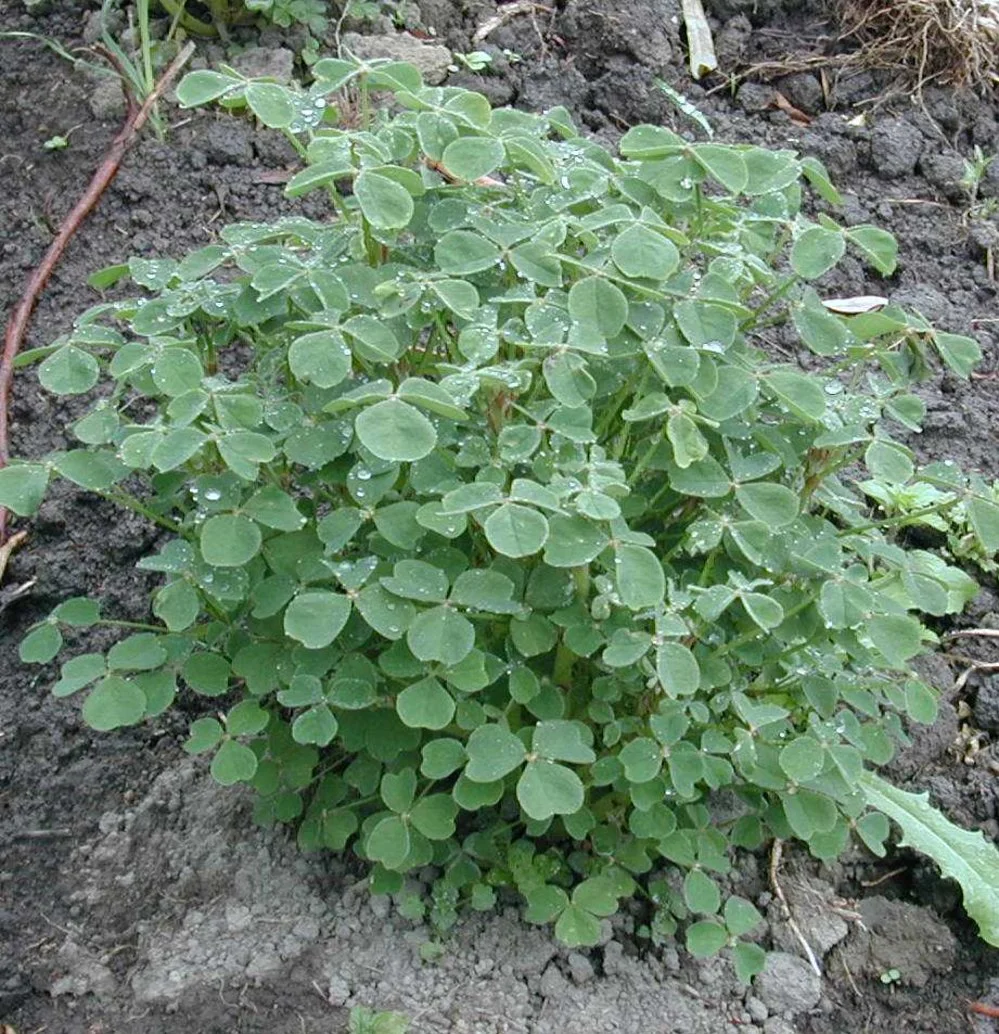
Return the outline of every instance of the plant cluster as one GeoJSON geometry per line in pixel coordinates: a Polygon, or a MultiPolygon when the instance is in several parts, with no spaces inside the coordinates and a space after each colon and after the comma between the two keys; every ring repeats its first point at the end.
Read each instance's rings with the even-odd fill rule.
{"type": "MultiPolygon", "coordinates": [[[[939,360],[965,378],[980,355],[977,344],[894,307],[848,317],[829,311],[813,286],[850,248],[885,276],[895,269],[896,243],[885,231],[802,214],[803,183],[833,204],[838,196],[818,161],[756,147],[689,142],[663,127],[636,126],[621,138],[618,156],[577,133],[565,109],[536,114],[498,108],[466,89],[425,86],[409,64],[321,59],[308,89],[247,80],[228,70],[191,72],[177,90],[182,104],[242,106],[293,141],[306,162],[286,193],[326,192],[331,218],[228,225],[217,242],[179,259],[135,259],[100,276],[99,284],[127,274],[144,294],[92,307],[38,365],[42,387],[61,396],[100,390],[96,404],[71,427],[81,446],[0,471],[0,503],[30,515],[56,475],[146,515],[166,530],[161,549],[138,566],[163,575],[149,619],[111,648],[66,659],[52,691],[60,698],[84,691],[83,718],[97,730],[136,724],[176,706],[195,710],[187,750],[208,756],[217,782],[252,786],[261,823],[293,823],[303,849],[350,850],[370,864],[373,889],[399,894],[406,872],[434,867],[430,918],[446,928],[461,904],[486,911],[511,891],[568,945],[596,944],[603,921],[636,894],[645,901],[643,934],[657,942],[684,926],[688,949],[702,956],[729,946],[745,980],[763,966],[763,949],[747,938],[761,918],[750,901],[723,893],[734,851],[776,837],[802,840],[816,858],[834,859],[854,836],[881,854],[892,815],[923,814],[871,773],[906,742],[905,722],[934,720],[936,696],[911,665],[936,639],[921,617],[957,613],[977,590],[972,579],[936,555],[893,541],[894,519],[873,515],[862,478],[902,489],[918,476],[912,453],[895,435],[918,430],[924,404],[910,389],[939,360]],[[335,125],[330,98],[345,87],[389,97],[360,129],[335,125]],[[763,351],[767,327],[792,323],[810,362],[763,351]]],[[[951,465],[936,465],[917,477],[963,500],[970,532],[989,555],[999,547],[999,504],[951,465]]],[[[66,600],[21,643],[22,659],[47,664],[62,648],[64,630],[103,622],[96,600],[66,600]]],[[[995,902],[966,888],[968,908],[995,939],[995,902]]],[[[428,903],[403,897],[409,915],[422,915],[428,903]]]]}
{"type": "Polygon", "coordinates": [[[326,0],[201,0],[200,6],[205,9],[206,17],[200,18],[188,10],[188,0],[159,0],[161,6],[189,32],[201,36],[212,36],[229,27],[245,23],[261,16],[281,27],[289,27],[295,24],[305,25],[315,36],[324,33],[328,24],[328,5],[326,0]]]}

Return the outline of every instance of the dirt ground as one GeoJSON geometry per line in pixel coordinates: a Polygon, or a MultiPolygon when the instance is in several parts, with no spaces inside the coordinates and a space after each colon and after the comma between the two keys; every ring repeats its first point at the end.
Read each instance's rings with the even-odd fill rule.
{"type": "MultiPolygon", "coordinates": [[[[36,580],[30,594],[0,609],[0,1017],[20,1034],[162,1034],[266,1031],[271,1034],[333,1034],[344,1029],[349,1008],[361,1004],[406,1013],[416,1034],[597,1034],[606,1030],[640,1034],[832,1034],[907,1030],[989,1034],[996,1022],[966,1013],[968,1000],[999,1001],[999,953],[982,945],[960,910],[959,894],[926,863],[904,852],[880,862],[857,850],[826,870],[789,850],[782,881],[805,934],[822,958],[823,979],[813,975],[769,890],[765,856],[740,858],[732,886],[767,910],[771,971],[747,992],[724,961],[697,962],[678,947],[639,952],[628,914],[607,925],[605,943],[588,953],[567,953],[544,931],[522,925],[516,910],[464,920],[434,965],[419,961],[428,932],[361,888],[361,873],[342,860],[301,856],[285,835],[255,829],[244,796],[220,790],[179,750],[186,723],[179,713],[139,729],[100,735],[84,727],[73,704],[49,696],[52,673],[20,666],[15,647],[28,625],[66,596],[98,593],[121,618],[144,618],[149,582],[132,565],[156,543],[156,530],[66,486],[48,498],[8,571],[8,585],[36,580]]],[[[997,217],[973,218],[960,182],[965,156],[999,151],[997,100],[929,88],[918,99],[871,75],[793,74],[769,83],[735,76],[752,61],[783,59],[832,34],[821,4],[791,0],[710,0],[722,70],[704,89],[686,78],[678,2],[671,0],[572,0],[510,20],[478,45],[471,36],[497,9],[493,0],[421,0],[409,13],[455,53],[487,48],[494,56],[491,74],[452,73],[450,80],[524,107],[569,106],[588,130],[610,139],[640,120],[695,131],[653,81],[657,75],[684,91],[712,122],[717,139],[795,148],[824,160],[847,197],[839,219],[882,224],[900,238],[900,271],[884,282],[848,260],[825,287],[833,294],[886,294],[951,331],[976,334],[984,349],[983,377],[963,384],[946,377],[925,386],[926,430],[913,444],[924,458],[946,458],[999,477],[999,299],[985,257],[999,242],[997,217]],[[776,90],[809,120],[778,110],[776,90]]],[[[84,283],[92,270],[130,256],[179,255],[208,241],[225,221],[273,218],[290,208],[272,174],[292,163],[282,139],[225,115],[168,109],[165,140],[147,132],[58,270],[35,316],[30,345],[48,344],[97,296],[84,283]]],[[[114,92],[33,42],[0,40],[0,298],[7,310],[115,134],[121,115],[114,92]],[[56,134],[70,140],[62,151],[43,147],[56,134]]],[[[999,684],[971,681],[890,770],[900,785],[927,790],[955,821],[999,835],[999,684]],[[974,756],[957,744],[963,726],[981,734],[974,756]]],[[[14,450],[29,457],[63,445],[74,406],[39,395],[29,373],[16,384],[14,450]]],[[[93,28],[94,3],[64,0],[30,16],[21,0],[0,0],[0,30],[32,31],[78,46],[93,28]]],[[[999,625],[999,600],[990,582],[969,610],[968,621],[999,625]]],[[[980,185],[982,201],[999,197],[999,161],[980,185]]],[[[929,674],[947,688],[954,673],[939,660],[929,674]]],[[[271,35],[250,41],[272,50],[295,42],[271,35]]]]}

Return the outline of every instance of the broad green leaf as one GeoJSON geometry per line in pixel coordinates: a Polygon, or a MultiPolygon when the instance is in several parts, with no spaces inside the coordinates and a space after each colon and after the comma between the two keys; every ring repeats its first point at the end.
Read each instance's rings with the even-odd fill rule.
{"type": "Polygon", "coordinates": [[[335,641],[349,618],[352,603],[347,596],[325,591],[308,591],[300,593],[289,603],[284,616],[284,629],[287,635],[299,642],[309,649],[320,649],[335,641]]]}
{"type": "Polygon", "coordinates": [[[717,914],[721,906],[721,893],[716,882],[703,872],[695,869],[688,873],[685,878],[683,888],[684,902],[692,912],[709,915],[717,914]]]}
{"type": "Polygon", "coordinates": [[[665,642],[658,647],[656,653],[656,670],[661,686],[668,696],[688,695],[696,692],[699,687],[701,674],[699,665],[691,650],[685,645],[674,642],[665,642]]]}
{"type": "Polygon", "coordinates": [[[776,370],[765,376],[763,383],[777,396],[779,404],[802,419],[814,423],[819,423],[825,413],[827,401],[826,394],[815,379],[804,374],[789,370],[776,370]]]}
{"type": "Polygon", "coordinates": [[[734,343],[738,327],[735,316],[729,309],[717,304],[696,299],[684,299],[676,304],[673,309],[673,315],[684,337],[692,346],[703,347],[726,348],[734,343]]]}
{"type": "Polygon", "coordinates": [[[422,748],[422,762],[420,770],[422,775],[429,779],[438,780],[446,778],[464,766],[467,760],[467,756],[464,745],[460,741],[449,738],[439,738],[427,742],[422,748]]]}
{"type": "MultiPolygon", "coordinates": [[[[977,495],[972,495],[966,501],[965,506],[970,524],[983,549],[990,555],[996,554],[999,550],[999,505],[977,495]]],[[[0,471],[1,477],[4,471],[0,471]]]]}
{"type": "Polygon", "coordinates": [[[381,459],[397,462],[414,462],[430,454],[437,443],[437,433],[428,418],[411,406],[397,399],[388,399],[363,410],[355,419],[355,431],[362,444],[373,454],[381,459]]]}
{"type": "Polygon", "coordinates": [[[161,588],[154,598],[152,607],[154,615],[162,621],[172,633],[182,631],[191,626],[197,618],[201,610],[201,601],[197,592],[191,584],[184,580],[177,580],[161,588]]]}
{"type": "Polygon", "coordinates": [[[644,546],[632,545],[622,545],[615,552],[615,575],[619,595],[623,604],[631,610],[641,610],[657,606],[664,600],[666,581],[662,565],[653,552],[644,546]]]}
{"type": "Polygon", "coordinates": [[[378,229],[397,230],[402,229],[408,225],[414,214],[414,204],[410,193],[392,179],[366,169],[360,173],[354,183],[354,192],[364,216],[371,225],[378,229]]]}
{"type": "Polygon", "coordinates": [[[43,500],[48,486],[49,472],[47,467],[41,464],[20,463],[0,468],[0,505],[21,516],[29,516],[35,513],[43,500]]]}
{"type": "Polygon", "coordinates": [[[544,553],[544,562],[550,566],[558,568],[575,567],[587,564],[597,557],[608,545],[609,538],[599,525],[583,517],[568,517],[554,514],[548,521],[549,534],[544,553]]]}
{"type": "Polygon", "coordinates": [[[446,170],[458,179],[471,182],[487,176],[501,165],[505,158],[505,149],[501,141],[492,137],[466,136],[455,140],[446,146],[441,157],[441,161],[446,170]]]}
{"type": "Polygon", "coordinates": [[[72,694],[106,674],[106,665],[104,657],[97,653],[86,653],[70,659],[61,666],[60,677],[52,688],[53,695],[57,697],[64,697],[72,694]]]}
{"type": "Polygon", "coordinates": [[[571,815],[584,804],[585,794],[583,785],[576,773],[563,765],[538,759],[527,764],[517,783],[517,798],[525,813],[532,819],[544,820],[556,815],[571,815]]]}
{"type": "Polygon", "coordinates": [[[207,564],[220,568],[243,567],[259,552],[262,542],[262,534],[257,524],[246,516],[224,514],[211,517],[202,525],[199,543],[202,556],[207,564]]]}
{"type": "Polygon", "coordinates": [[[220,785],[227,786],[242,782],[249,782],[256,773],[258,762],[256,754],[248,747],[234,740],[227,740],[221,746],[215,755],[210,766],[210,774],[220,785]]]}
{"type": "Polygon", "coordinates": [[[210,70],[196,70],[186,74],[177,87],[176,92],[177,99],[181,107],[187,108],[201,106],[242,85],[241,79],[210,70]]]}
{"type": "Polygon", "coordinates": [[[662,280],[667,279],[678,267],[680,259],[679,253],[672,241],[643,224],[636,223],[626,229],[616,237],[611,249],[612,260],[625,276],[662,280]]]}
{"type": "Polygon", "coordinates": [[[63,637],[57,626],[47,622],[38,626],[26,635],[19,645],[19,656],[22,662],[29,663],[45,664],[52,660],[63,646],[63,637]]]}
{"type": "Polygon", "coordinates": [[[616,337],[624,327],[628,314],[628,303],[626,297],[618,287],[599,276],[591,276],[575,283],[570,289],[568,299],[570,316],[583,328],[607,340],[616,337]]]}
{"type": "Polygon", "coordinates": [[[763,921],[763,917],[753,903],[744,898],[733,895],[726,899],[723,911],[723,915],[726,926],[732,935],[738,937],[744,936],[758,927],[763,921]]]}
{"type": "Polygon", "coordinates": [[[249,107],[265,126],[276,129],[288,129],[296,119],[297,112],[289,89],[278,84],[261,82],[251,82],[246,88],[244,94],[249,107]]]}
{"type": "Polygon", "coordinates": [[[875,773],[867,771],[862,775],[861,786],[869,804],[896,822],[902,830],[902,846],[911,847],[927,855],[939,866],[943,877],[956,880],[962,888],[965,909],[977,925],[982,939],[994,946],[999,946],[999,901],[994,891],[999,884],[999,851],[978,832],[969,832],[956,826],[929,804],[927,793],[913,794],[896,788],[875,773]]]}
{"type": "Polygon", "coordinates": [[[139,633],[127,637],[114,645],[107,653],[108,669],[114,671],[141,671],[148,670],[161,666],[167,659],[167,653],[160,636],[148,633],[139,633]]]}
{"type": "Polygon", "coordinates": [[[351,352],[342,335],[336,330],[325,330],[302,335],[293,341],[288,352],[289,365],[295,377],[306,383],[312,383],[321,388],[331,388],[343,381],[351,369],[351,352]]]}
{"type": "Polygon", "coordinates": [[[600,920],[589,912],[573,904],[569,904],[559,916],[555,926],[555,933],[558,940],[570,947],[583,947],[594,946],[600,942],[601,934],[601,925],[600,920]]]}
{"type": "Polygon", "coordinates": [[[396,698],[396,710],[403,723],[411,728],[442,729],[449,725],[455,713],[455,701],[449,692],[434,677],[428,677],[406,687],[396,698]]]}
{"type": "Polygon", "coordinates": [[[486,270],[498,264],[501,254],[499,248],[480,234],[466,230],[455,230],[444,235],[435,245],[434,256],[436,263],[443,272],[458,275],[465,275],[486,270]]]}
{"type": "Polygon", "coordinates": [[[292,725],[292,736],[295,742],[302,744],[314,744],[321,747],[326,746],[332,742],[338,730],[338,721],[325,703],[315,705],[300,713],[295,719],[292,725]]]}
{"type": "Polygon", "coordinates": [[[91,727],[99,731],[107,731],[117,728],[136,724],[146,716],[146,698],[142,691],[131,681],[115,675],[111,675],[101,680],[90,692],[83,706],[82,713],[84,721],[91,727]]]}
{"type": "Polygon", "coordinates": [[[468,415],[457,403],[454,398],[443,386],[419,377],[409,377],[402,381],[397,392],[399,398],[412,403],[447,419],[459,421],[467,419],[468,415]]]}
{"type": "Polygon", "coordinates": [[[189,729],[189,736],[183,745],[183,749],[189,754],[199,754],[216,747],[223,738],[225,730],[217,718],[205,717],[192,722],[189,729]]]}
{"type": "Polygon", "coordinates": [[[876,614],[869,618],[862,627],[880,653],[895,667],[900,667],[922,650],[922,627],[917,619],[906,615],[884,615],[876,614]]]}
{"type": "Polygon", "coordinates": [[[933,340],[940,355],[949,368],[959,376],[967,379],[977,364],[981,361],[982,355],[981,348],[974,339],[959,335],[940,332],[934,332],[933,340]]]}
{"type": "Polygon", "coordinates": [[[472,731],[465,746],[468,761],[463,773],[468,779],[478,783],[489,783],[502,779],[521,765],[527,754],[526,748],[520,739],[501,725],[491,723],[479,726],[472,731]]]}
{"type": "Polygon", "coordinates": [[[709,445],[692,418],[684,412],[672,412],[667,420],[667,436],[673,448],[674,461],[679,468],[684,469],[706,457],[709,451],[709,445]]]}
{"type": "Polygon", "coordinates": [[[90,390],[97,382],[100,372],[97,360],[90,354],[72,345],[66,345],[59,349],[43,361],[38,368],[38,378],[43,387],[55,394],[64,395],[80,394],[90,390]]]}
{"type": "Polygon", "coordinates": [[[780,750],[779,763],[782,770],[794,783],[805,783],[819,775],[824,765],[824,756],[820,744],[810,737],[801,736],[794,739],[780,750]]]}
{"type": "Polygon", "coordinates": [[[798,496],[789,488],[772,482],[757,482],[737,486],[735,492],[737,501],[753,518],[773,528],[783,527],[793,522],[798,515],[800,504],[798,496]]]}
{"type": "Polygon", "coordinates": [[[844,232],[848,240],[861,251],[868,262],[883,276],[891,276],[897,267],[898,244],[893,235],[877,227],[869,225],[853,226],[844,232]]]}
{"type": "Polygon", "coordinates": [[[438,661],[449,666],[458,665],[473,648],[475,640],[475,628],[466,618],[445,606],[440,606],[422,612],[412,621],[406,634],[406,642],[413,654],[422,661],[438,661]]]}
{"type": "Polygon", "coordinates": [[[915,470],[911,452],[897,443],[876,438],[868,447],[863,460],[873,476],[894,485],[904,485],[912,476],[915,470]]]}
{"type": "Polygon", "coordinates": [[[580,764],[589,764],[595,762],[596,758],[587,735],[587,727],[579,722],[564,720],[548,720],[541,722],[535,727],[532,740],[532,749],[535,754],[552,761],[563,761],[580,764]]]}
{"type": "Polygon", "coordinates": [[[792,267],[797,274],[806,279],[817,279],[835,266],[845,253],[845,240],[842,232],[818,226],[812,226],[801,234],[796,240],[792,249],[790,259],[792,267]]]}
{"type": "Polygon", "coordinates": [[[260,489],[243,504],[243,512],[258,523],[267,527],[289,532],[301,529],[306,522],[306,518],[301,514],[291,496],[273,484],[260,489]]]}
{"type": "Polygon", "coordinates": [[[695,161],[713,178],[720,183],[732,194],[740,194],[747,186],[749,174],[744,158],[736,149],[730,146],[718,144],[698,144],[691,149],[695,161]]]}
{"type": "Polygon", "coordinates": [[[724,926],[716,921],[705,920],[694,923],[687,928],[686,935],[686,948],[696,958],[708,958],[718,953],[728,942],[728,933],[724,926]]]}
{"type": "Polygon", "coordinates": [[[516,503],[503,503],[490,514],[483,525],[483,529],[490,544],[498,553],[514,558],[519,558],[535,554],[544,546],[549,536],[549,525],[547,519],[536,510],[516,503]]]}
{"type": "Polygon", "coordinates": [[[418,831],[430,840],[446,840],[454,834],[458,806],[449,794],[432,794],[417,801],[410,813],[411,822],[418,831]]]}

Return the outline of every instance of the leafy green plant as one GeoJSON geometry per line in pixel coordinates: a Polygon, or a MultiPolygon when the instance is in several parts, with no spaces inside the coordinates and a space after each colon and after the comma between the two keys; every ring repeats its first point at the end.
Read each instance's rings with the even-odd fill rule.
{"type": "Polygon", "coordinates": [[[159,0],[162,7],[188,31],[201,36],[212,36],[228,27],[245,23],[259,16],[263,16],[278,26],[288,27],[294,24],[303,24],[314,34],[319,35],[326,30],[328,19],[328,6],[325,0],[201,0],[203,7],[208,11],[208,21],[189,12],[187,0],[159,0]]]}
{"type": "Polygon", "coordinates": [[[409,1027],[409,1021],[407,1017],[399,1013],[388,1011],[378,1011],[362,1006],[351,1009],[348,1024],[349,1034],[405,1034],[409,1027]]]}
{"type": "MultiPolygon", "coordinates": [[[[73,429],[82,447],[0,470],[0,503],[30,515],[56,475],[146,515],[168,532],[161,549],[138,566],[164,575],[147,623],[104,619],[95,600],[66,600],[20,644],[24,661],[49,663],[74,627],[124,625],[129,634],[109,650],[70,657],[52,691],[61,698],[86,690],[82,716],[96,729],[113,729],[202,701],[186,750],[209,756],[216,781],[254,787],[259,821],[295,823],[303,849],[351,850],[370,864],[374,892],[400,894],[405,872],[435,866],[429,918],[445,930],[462,906],[487,910],[512,891],[568,945],[593,945],[625,897],[647,899],[646,935],[659,942],[685,924],[687,948],[704,957],[729,946],[743,980],[763,967],[764,951],[746,937],[761,920],[751,902],[722,892],[734,848],[757,848],[767,837],[798,838],[819,858],[835,858],[853,835],[879,853],[890,829],[864,772],[890,760],[910,721],[932,722],[936,696],[910,666],[936,639],[918,616],[955,614],[977,590],[973,580],[935,555],[894,542],[895,520],[873,516],[858,471],[902,487],[918,476],[911,451],[892,434],[918,428],[924,405],[909,389],[939,361],[964,378],[980,356],[977,344],[894,307],[849,317],[827,310],[813,285],[851,248],[885,276],[895,268],[895,241],[882,230],[802,215],[803,182],[833,203],[838,196],[818,161],[750,146],[691,143],[661,127],[637,126],[622,137],[619,158],[577,133],[565,111],[491,110],[484,96],[456,88],[427,88],[409,64],[319,60],[309,90],[243,79],[229,70],[191,72],[177,90],[182,103],[242,106],[293,141],[306,161],[286,193],[325,192],[332,217],[226,226],[219,241],[180,260],[136,258],[97,277],[101,285],[127,274],[145,294],[89,309],[65,339],[35,355],[42,387],[59,395],[103,391],[73,429]],[[347,85],[393,95],[361,129],[330,125],[328,98],[347,85]],[[767,326],[789,325],[813,355],[809,371],[761,350],[767,326]]],[[[917,478],[975,504],[981,548],[997,548],[999,504],[953,467],[940,463],[917,478]]],[[[400,895],[408,915],[426,907],[400,895]]]]}

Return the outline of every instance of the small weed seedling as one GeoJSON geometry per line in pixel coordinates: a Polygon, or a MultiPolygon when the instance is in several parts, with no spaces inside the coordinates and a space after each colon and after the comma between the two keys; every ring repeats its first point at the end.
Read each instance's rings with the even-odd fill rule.
{"type": "Polygon", "coordinates": [[[169,533],[160,550],[138,566],[164,575],[145,623],[118,622],[91,599],[65,600],[20,644],[23,661],[50,663],[74,629],[104,623],[129,633],[110,649],[65,659],[54,694],[84,694],[83,719],[102,731],[143,722],[175,705],[198,709],[186,750],[207,757],[217,782],[253,786],[259,822],[294,824],[303,849],[351,850],[371,865],[371,886],[446,930],[462,907],[485,910],[516,893],[530,922],[550,923],[566,945],[594,945],[624,898],[647,902],[646,933],[657,941],[684,927],[686,948],[701,957],[729,948],[743,980],[763,967],[755,905],[721,890],[735,849],[796,837],[819,859],[834,859],[854,836],[881,855],[891,816],[963,886],[966,906],[990,943],[999,943],[997,852],[874,774],[906,739],[906,721],[932,722],[937,696],[911,666],[937,639],[920,617],[956,614],[977,591],[973,580],[934,554],[895,541],[896,518],[873,515],[858,470],[895,491],[917,482],[962,499],[977,546],[991,556],[999,547],[999,503],[947,462],[918,469],[898,430],[918,430],[924,405],[911,388],[938,361],[965,378],[981,355],[976,343],[895,307],[847,317],[827,310],[813,285],[851,249],[886,277],[895,270],[896,242],[882,229],[801,214],[804,186],[839,200],[820,163],[788,151],[688,141],[660,126],[629,129],[615,154],[577,133],[565,111],[494,110],[473,91],[427,87],[409,64],[319,59],[309,89],[246,80],[226,70],[191,72],[177,90],[182,103],[242,106],[293,141],[306,161],[286,191],[326,193],[333,217],[229,225],[218,242],[177,260],[134,258],[96,281],[131,276],[142,296],[92,307],[37,367],[42,387],[61,396],[104,390],[73,429],[80,446],[0,470],[0,502],[23,516],[35,512],[55,476],[144,514],[169,533]],[[360,129],[331,125],[329,98],[348,84],[393,95],[360,129]],[[758,329],[786,321],[816,358],[811,372],[763,352],[758,329]],[[406,873],[431,867],[438,875],[425,903],[402,893],[406,873]]]}
{"type": "Polygon", "coordinates": [[[349,1034],[406,1034],[409,1028],[409,1021],[407,1017],[399,1013],[388,1011],[378,1011],[362,1006],[352,1008],[349,1016],[348,1027],[349,1034]]]}

